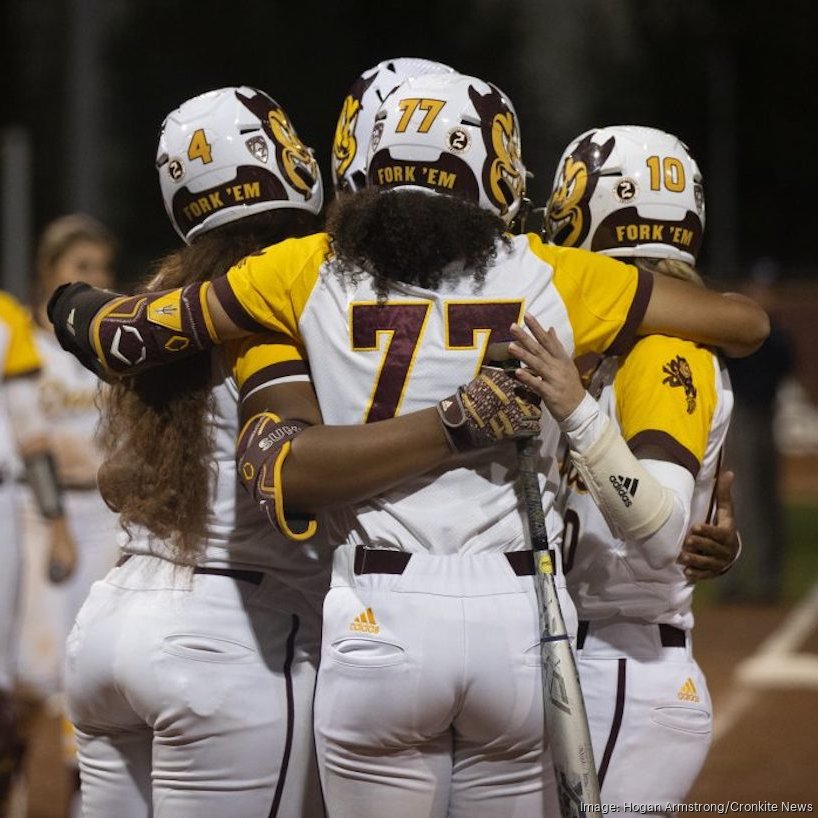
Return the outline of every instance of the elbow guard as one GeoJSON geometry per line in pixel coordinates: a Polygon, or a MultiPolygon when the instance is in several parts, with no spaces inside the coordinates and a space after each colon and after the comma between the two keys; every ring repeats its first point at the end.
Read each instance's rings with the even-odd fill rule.
{"type": "Polygon", "coordinates": [[[592,445],[581,454],[572,451],[570,456],[614,535],[625,541],[645,538],[658,531],[670,516],[673,506],[673,497],[671,492],[655,479],[632,453],[612,422],[606,417],[602,433],[592,445]]]}
{"type": "Polygon", "coordinates": [[[101,308],[117,298],[117,294],[95,288],[85,283],[77,282],[63,285],[54,291],[47,304],[47,315],[54,327],[55,335],[62,348],[74,355],[84,366],[95,374],[99,375],[101,367],[90,341],[89,331],[92,319],[101,308]]]}
{"type": "Polygon", "coordinates": [[[284,462],[290,451],[292,440],[310,424],[299,421],[282,421],[272,413],[265,412],[251,418],[242,429],[237,445],[237,465],[241,481],[274,526],[289,539],[300,541],[306,540],[313,536],[317,528],[315,520],[293,515],[285,516],[281,472],[284,462]]]}
{"type": "Polygon", "coordinates": [[[206,304],[209,282],[199,282],[180,289],[123,296],[79,284],[71,284],[56,291],[49,302],[48,313],[60,343],[92,371],[112,376],[130,375],[150,367],[172,362],[212,347],[217,340],[206,304]]]}

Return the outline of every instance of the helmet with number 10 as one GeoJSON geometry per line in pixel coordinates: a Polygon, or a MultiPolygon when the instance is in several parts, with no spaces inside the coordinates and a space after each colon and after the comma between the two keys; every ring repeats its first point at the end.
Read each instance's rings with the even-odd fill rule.
{"type": "Polygon", "coordinates": [[[312,151],[302,143],[284,109],[266,94],[253,88],[241,86],[217,89],[189,99],[166,117],[161,129],[156,162],[165,208],[177,233],[189,244],[206,231],[253,214],[273,209],[294,208],[318,214],[324,201],[321,176],[312,151]]]}
{"type": "Polygon", "coordinates": [[[367,185],[383,189],[412,188],[463,197],[498,216],[509,225],[520,209],[525,192],[526,171],[522,161],[518,120],[513,105],[496,86],[474,77],[457,74],[437,74],[407,80],[388,97],[376,115],[367,167],[367,185]]]}
{"type": "Polygon", "coordinates": [[[407,79],[433,73],[453,73],[454,69],[445,64],[421,58],[400,57],[383,61],[362,73],[352,85],[343,103],[336,127],[332,155],[333,180],[337,192],[356,192],[366,187],[366,176],[365,172],[368,146],[377,110],[389,94],[407,79]]]}
{"type": "Polygon", "coordinates": [[[544,232],[547,239],[558,245],[578,247],[616,257],[668,258],[694,264],[701,246],[705,222],[705,208],[701,173],[687,146],[674,135],[652,128],[637,126],[611,126],[587,131],[575,139],[565,150],[559,164],[545,215],[544,232]]]}

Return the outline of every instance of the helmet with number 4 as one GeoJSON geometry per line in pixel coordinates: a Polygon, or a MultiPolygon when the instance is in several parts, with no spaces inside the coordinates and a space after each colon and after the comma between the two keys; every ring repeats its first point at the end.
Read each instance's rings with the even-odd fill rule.
{"type": "Polygon", "coordinates": [[[333,180],[337,192],[357,192],[366,186],[366,165],[367,151],[377,110],[389,94],[408,78],[431,74],[454,72],[452,68],[442,63],[420,58],[401,57],[383,61],[362,73],[354,82],[344,100],[335,131],[332,154],[333,180]]]}
{"type": "Polygon", "coordinates": [[[272,209],[297,208],[317,214],[323,205],[323,190],[320,172],[311,150],[303,144],[283,108],[265,93],[242,85],[214,90],[189,99],[167,116],[161,128],[156,161],[165,208],[178,234],[188,243],[204,232],[249,215],[272,209]]]}
{"type": "Polygon", "coordinates": [[[509,224],[519,211],[525,193],[526,171],[522,161],[518,120],[513,106],[497,87],[474,77],[455,74],[415,77],[401,84],[387,99],[377,113],[370,145],[367,178],[369,185],[383,189],[411,188],[460,196],[492,212],[509,224]]]}
{"type": "Polygon", "coordinates": [[[701,246],[705,221],[705,209],[701,173],[686,145],[675,136],[657,129],[638,126],[612,126],[587,131],[574,140],[565,151],[559,164],[545,216],[544,233],[549,240],[559,245],[579,247],[617,257],[671,258],[694,264],[701,246]]]}

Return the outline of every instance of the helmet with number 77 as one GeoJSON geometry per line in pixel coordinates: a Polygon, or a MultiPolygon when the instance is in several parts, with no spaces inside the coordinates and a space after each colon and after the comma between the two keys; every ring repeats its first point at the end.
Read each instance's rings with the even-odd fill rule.
{"type": "Polygon", "coordinates": [[[273,209],[294,208],[317,214],[324,203],[321,175],[311,149],[302,143],[284,109],[267,94],[253,88],[242,86],[212,90],[188,100],[166,117],[161,128],[156,162],[165,208],[176,231],[188,244],[206,231],[253,214],[273,209]]]}
{"type": "Polygon", "coordinates": [[[453,73],[454,69],[445,64],[421,58],[401,57],[383,61],[362,73],[354,82],[344,100],[335,131],[332,154],[333,181],[337,192],[357,192],[366,186],[366,163],[368,146],[377,110],[389,94],[407,79],[433,73],[453,73]]]}
{"type": "Polygon", "coordinates": [[[545,215],[544,232],[547,239],[558,245],[578,247],[616,257],[670,258],[694,264],[700,249],[705,225],[705,207],[701,173],[687,147],[678,137],[657,129],[639,126],[611,126],[589,130],[577,137],[565,150],[558,166],[545,215]]]}
{"type": "Polygon", "coordinates": [[[526,172],[521,156],[519,125],[513,105],[496,86],[474,77],[457,74],[437,74],[410,79],[399,86],[386,100],[377,114],[370,145],[367,173],[368,185],[383,189],[416,189],[463,197],[498,216],[509,225],[520,209],[525,192],[526,172]]]}

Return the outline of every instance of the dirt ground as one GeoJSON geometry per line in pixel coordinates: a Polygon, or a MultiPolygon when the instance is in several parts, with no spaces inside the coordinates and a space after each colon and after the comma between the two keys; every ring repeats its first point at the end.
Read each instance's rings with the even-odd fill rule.
{"type": "MultiPolygon", "coordinates": [[[[713,605],[698,614],[695,633],[694,652],[707,677],[716,720],[741,697],[746,703],[728,731],[716,739],[704,768],[688,798],[689,802],[712,803],[734,800],[744,804],[769,801],[780,806],[782,801],[808,803],[818,814],[818,682],[811,688],[788,688],[777,686],[761,689],[751,688],[738,682],[734,673],[739,662],[756,652],[761,642],[784,624],[792,609],[779,606],[713,605]]],[[[798,655],[818,659],[818,630],[814,629],[799,649],[798,655]]]]}

